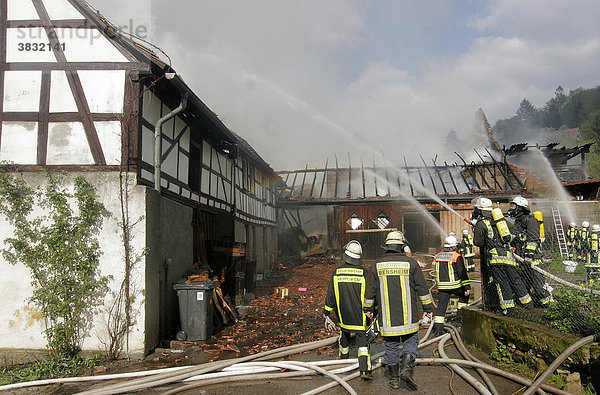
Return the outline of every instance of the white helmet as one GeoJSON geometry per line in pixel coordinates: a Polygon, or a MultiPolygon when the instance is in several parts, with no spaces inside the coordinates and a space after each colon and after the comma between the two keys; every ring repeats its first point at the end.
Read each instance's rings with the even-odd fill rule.
{"type": "Polygon", "coordinates": [[[574,222],[570,222],[569,225],[569,227],[574,227],[572,228],[576,227],[576,223],[574,222]]]}
{"type": "Polygon", "coordinates": [[[466,229],[465,229],[462,231],[463,235],[469,235],[469,231],[466,229]]]}
{"type": "Polygon", "coordinates": [[[490,199],[483,197],[478,197],[474,199],[470,202],[474,205],[473,206],[483,211],[491,211],[493,207],[492,206],[492,202],[490,199]]]}
{"type": "Polygon", "coordinates": [[[526,209],[529,210],[528,200],[521,196],[517,196],[510,202],[513,203],[516,205],[526,209]]]}
{"type": "Polygon", "coordinates": [[[594,232],[600,232],[600,224],[593,224],[591,230],[594,232]]]}
{"type": "Polygon", "coordinates": [[[346,262],[352,264],[359,265],[363,262],[361,261],[362,249],[361,245],[357,240],[352,240],[344,246],[344,252],[342,256],[342,260],[346,262]]]}
{"type": "Polygon", "coordinates": [[[444,248],[454,248],[458,245],[458,241],[456,237],[454,235],[450,235],[446,237],[444,243],[444,248]]]}
{"type": "Polygon", "coordinates": [[[389,232],[385,240],[384,244],[387,245],[402,245],[406,244],[406,240],[404,237],[403,233],[400,231],[391,231],[393,232],[389,232]]]}
{"type": "Polygon", "coordinates": [[[587,221],[583,221],[582,224],[582,226],[586,228],[590,226],[589,222],[587,221]]]}

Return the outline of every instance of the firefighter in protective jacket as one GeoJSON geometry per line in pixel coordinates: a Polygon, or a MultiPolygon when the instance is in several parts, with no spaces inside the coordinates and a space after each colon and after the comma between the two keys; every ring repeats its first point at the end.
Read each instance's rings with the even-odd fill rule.
{"type": "Polygon", "coordinates": [[[329,316],[331,311],[336,311],[340,328],[339,345],[340,359],[348,359],[350,350],[349,343],[351,334],[355,334],[358,351],[359,368],[362,380],[371,380],[372,378],[369,346],[366,333],[370,326],[370,322],[363,310],[363,302],[365,297],[367,278],[371,276],[370,272],[362,266],[362,247],[358,241],[352,240],[344,248],[342,259],[344,263],[334,270],[331,277],[326,297],[324,309],[325,325],[328,330],[332,331],[335,327],[329,316]]]}
{"type": "Polygon", "coordinates": [[[438,293],[438,304],[434,316],[434,325],[433,330],[435,335],[439,336],[443,334],[443,329],[447,307],[452,295],[458,296],[458,304],[457,319],[460,319],[460,309],[467,306],[470,293],[470,283],[464,263],[463,256],[457,252],[458,241],[455,236],[448,236],[445,240],[443,250],[434,257],[434,261],[436,272],[436,278],[438,293]]]}
{"type": "Polygon", "coordinates": [[[570,222],[569,226],[566,233],[567,253],[569,259],[574,259],[576,254],[578,235],[578,230],[575,222],[570,222]]]}
{"type": "Polygon", "coordinates": [[[458,251],[464,256],[466,270],[469,272],[475,271],[475,267],[474,258],[475,254],[474,250],[473,237],[466,228],[463,233],[461,244],[460,242],[458,251]]]}
{"type": "Polygon", "coordinates": [[[541,307],[546,307],[551,300],[551,296],[545,287],[545,281],[542,275],[533,269],[531,266],[536,266],[541,263],[542,255],[540,248],[540,224],[535,217],[531,215],[527,199],[517,196],[510,202],[509,215],[515,219],[514,223],[516,236],[513,243],[516,248],[516,253],[526,260],[519,265],[523,281],[530,292],[534,303],[541,307]]]}
{"type": "Polygon", "coordinates": [[[481,261],[482,281],[484,281],[484,307],[489,310],[496,310],[503,314],[512,314],[515,307],[515,295],[523,306],[529,309],[533,308],[532,300],[517,270],[517,264],[509,244],[511,236],[507,228],[506,220],[500,215],[498,219],[494,219],[492,215],[493,209],[491,199],[480,197],[472,200],[474,208],[472,217],[476,223],[473,233],[474,237],[474,244],[481,248],[481,261]],[[503,228],[503,235],[499,232],[503,228]]]}
{"type": "Polygon", "coordinates": [[[589,228],[590,225],[588,221],[583,221],[581,229],[579,231],[579,250],[578,257],[581,261],[586,262],[588,261],[589,249],[589,239],[590,235],[589,228]]]}
{"type": "Polygon", "coordinates": [[[588,282],[592,282],[600,280],[600,250],[600,224],[594,224],[591,229],[591,233],[589,237],[589,248],[588,259],[585,264],[586,268],[588,282]]]}
{"type": "Polygon", "coordinates": [[[433,311],[432,300],[422,272],[416,260],[405,255],[403,249],[406,241],[401,231],[392,231],[387,235],[384,246],[386,253],[371,266],[372,276],[365,296],[364,309],[371,318],[377,315],[380,332],[385,341],[385,376],[389,379],[389,384],[394,390],[399,388],[399,379],[402,379],[410,390],[416,391],[418,388],[413,378],[415,359],[418,355],[418,334],[420,319],[417,299],[420,300],[424,311],[430,316],[433,311]]]}

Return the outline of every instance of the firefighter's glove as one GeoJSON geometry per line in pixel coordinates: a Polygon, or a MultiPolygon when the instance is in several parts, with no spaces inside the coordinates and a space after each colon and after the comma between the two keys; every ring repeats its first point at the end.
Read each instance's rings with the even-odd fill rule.
{"type": "Polygon", "coordinates": [[[329,316],[325,316],[325,320],[324,324],[327,331],[332,332],[336,330],[337,329],[336,325],[331,319],[329,316]]]}

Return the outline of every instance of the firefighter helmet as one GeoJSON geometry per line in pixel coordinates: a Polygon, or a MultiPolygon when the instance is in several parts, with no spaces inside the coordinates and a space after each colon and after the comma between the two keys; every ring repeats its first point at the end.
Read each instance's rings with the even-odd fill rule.
{"type": "Polygon", "coordinates": [[[469,231],[466,229],[465,229],[462,231],[463,235],[467,236],[465,235],[469,235],[469,231]]]}
{"type": "Polygon", "coordinates": [[[592,232],[600,232],[600,224],[593,224],[591,228],[592,232]]]}
{"type": "Polygon", "coordinates": [[[491,211],[492,209],[492,202],[490,199],[483,197],[478,197],[472,200],[473,207],[478,208],[478,209],[484,211],[491,211]]]}
{"type": "Polygon", "coordinates": [[[569,227],[575,228],[576,227],[576,223],[574,222],[570,222],[569,225],[569,227]]]}
{"type": "Polygon", "coordinates": [[[444,248],[454,248],[458,245],[458,241],[456,237],[454,235],[450,235],[446,237],[444,243],[444,248]]]}
{"type": "Polygon", "coordinates": [[[352,240],[344,246],[344,252],[342,256],[342,260],[346,262],[351,264],[358,265],[362,264],[361,256],[362,254],[362,248],[359,242],[355,240],[352,240]]]}
{"type": "Polygon", "coordinates": [[[588,221],[583,221],[582,224],[583,227],[588,228],[590,225],[588,221]]]}
{"type": "Polygon", "coordinates": [[[402,232],[400,231],[391,231],[393,232],[389,232],[387,236],[385,241],[385,245],[389,245],[406,244],[406,241],[402,232]]]}
{"type": "Polygon", "coordinates": [[[406,239],[401,231],[393,231],[388,233],[385,240],[384,245],[381,246],[385,249],[401,253],[405,252],[404,247],[407,243],[406,239]]]}
{"type": "Polygon", "coordinates": [[[515,205],[523,208],[529,210],[529,207],[527,199],[526,199],[521,196],[517,196],[510,202],[512,203],[516,204],[515,205]]]}

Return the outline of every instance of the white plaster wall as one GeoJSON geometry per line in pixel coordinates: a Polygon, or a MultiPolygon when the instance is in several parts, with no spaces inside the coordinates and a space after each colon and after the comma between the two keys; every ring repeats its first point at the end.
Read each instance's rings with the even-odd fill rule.
{"type": "MultiPolygon", "coordinates": [[[[2,290],[3,302],[0,306],[0,348],[12,348],[41,349],[45,348],[46,340],[43,335],[44,326],[41,313],[27,303],[32,291],[29,280],[29,272],[21,263],[14,266],[6,262],[0,255],[0,289],[2,290]]],[[[97,188],[98,195],[112,216],[104,220],[99,237],[102,254],[100,258],[100,269],[102,274],[115,276],[109,285],[112,291],[117,292],[123,277],[123,247],[121,239],[121,232],[118,222],[122,220],[120,215],[119,184],[118,173],[85,173],[82,175],[97,188]]],[[[144,306],[145,284],[145,263],[140,263],[135,267],[132,277],[136,297],[135,312],[136,323],[132,330],[129,340],[131,353],[144,353],[144,327],[145,315],[144,306]]],[[[132,233],[132,246],[134,251],[141,252],[145,245],[145,188],[137,186],[130,190],[129,209],[132,221],[141,220],[132,233]]],[[[105,304],[94,317],[93,326],[83,343],[83,350],[104,350],[103,341],[107,340],[106,323],[106,313],[111,301],[111,295],[106,295],[105,304]]],[[[24,173],[27,182],[36,185],[44,185],[46,176],[42,173],[24,173]]],[[[3,218],[0,222],[0,241],[12,235],[12,227],[3,218]]],[[[135,176],[129,175],[130,182],[134,185],[135,176]]],[[[77,174],[70,174],[67,180],[71,180],[77,174]]]]}
{"type": "Polygon", "coordinates": [[[76,103],[67,79],[65,71],[52,71],[51,75],[49,111],[52,113],[65,112],[77,112],[78,110],[76,103]]]}
{"type": "Polygon", "coordinates": [[[127,58],[105,37],[101,33],[98,29],[70,28],[56,28],[55,30],[60,43],[64,43],[64,51],[67,61],[72,62],[114,61],[115,62],[128,62],[127,58]]]}
{"type": "MultiPolygon", "coordinates": [[[[6,46],[6,62],[56,62],[56,59],[52,51],[31,51],[19,50],[19,43],[25,44],[29,43],[46,44],[50,42],[44,28],[7,28],[6,46]]],[[[38,19],[37,17],[33,19],[38,19]]]]}
{"type": "Polygon", "coordinates": [[[2,138],[0,142],[0,161],[4,161],[13,162],[19,164],[37,164],[37,145],[38,123],[34,122],[2,122],[2,138]]]}
{"type": "Polygon", "coordinates": [[[31,1],[15,0],[7,0],[7,20],[38,20],[39,17],[31,1]]]}
{"type": "Polygon", "coordinates": [[[123,112],[125,85],[125,70],[80,70],[78,74],[80,78],[91,113],[115,113],[119,114],[123,112]]]}
{"type": "Polygon", "coordinates": [[[121,153],[122,149],[121,142],[121,122],[115,121],[106,121],[102,122],[95,122],[95,127],[100,141],[107,165],[117,165],[121,164],[121,153]]]}
{"type": "Polygon", "coordinates": [[[40,96],[42,73],[41,71],[6,71],[4,78],[4,111],[9,112],[35,112],[39,111],[40,96]]]}
{"type": "Polygon", "coordinates": [[[47,165],[75,164],[94,164],[94,162],[86,136],[82,122],[58,122],[49,124],[47,159],[47,165]]]}
{"type": "Polygon", "coordinates": [[[43,2],[51,20],[79,19],[84,19],[83,15],[76,10],[67,0],[44,0],[43,2]]]}

